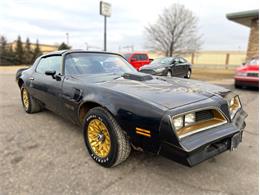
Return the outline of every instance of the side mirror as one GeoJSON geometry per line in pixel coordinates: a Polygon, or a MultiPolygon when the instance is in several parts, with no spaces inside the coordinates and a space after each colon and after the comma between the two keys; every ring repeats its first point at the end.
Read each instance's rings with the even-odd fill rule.
{"type": "Polygon", "coordinates": [[[55,79],[55,77],[56,71],[51,70],[47,70],[46,72],[45,70],[45,75],[52,76],[53,79],[55,79]]]}
{"type": "Polygon", "coordinates": [[[131,62],[137,61],[137,59],[135,58],[131,58],[131,62]]]}

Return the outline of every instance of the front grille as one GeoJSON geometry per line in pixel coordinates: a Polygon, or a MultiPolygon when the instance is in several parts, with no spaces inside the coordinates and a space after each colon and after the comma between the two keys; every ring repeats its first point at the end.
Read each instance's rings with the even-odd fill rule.
{"type": "Polygon", "coordinates": [[[195,113],[196,122],[199,122],[200,121],[212,119],[214,116],[213,112],[211,111],[213,110],[201,110],[203,111],[199,111],[195,113]]]}
{"type": "Polygon", "coordinates": [[[255,72],[250,72],[252,73],[247,73],[247,76],[252,77],[258,77],[259,75],[259,73],[255,72]]]}
{"type": "Polygon", "coordinates": [[[220,107],[221,111],[227,116],[229,116],[229,108],[228,104],[222,104],[220,107]]]}
{"type": "Polygon", "coordinates": [[[146,69],[141,70],[139,71],[145,73],[150,74],[154,74],[156,73],[152,70],[146,69]]]}

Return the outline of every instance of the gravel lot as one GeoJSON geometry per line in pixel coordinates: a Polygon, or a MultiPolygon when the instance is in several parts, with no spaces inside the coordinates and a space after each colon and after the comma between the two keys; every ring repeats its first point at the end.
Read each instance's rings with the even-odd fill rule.
{"type": "MultiPolygon", "coordinates": [[[[240,96],[245,109],[249,115],[243,141],[237,151],[224,153],[192,168],[185,167],[162,157],[139,152],[132,152],[128,160],[119,166],[109,169],[98,166],[87,154],[84,146],[80,128],[68,122],[51,112],[47,111],[31,115],[24,112],[21,104],[19,90],[14,80],[14,71],[1,71],[0,76],[0,115],[0,194],[70,194],[193,194],[258,194],[258,144],[259,128],[258,123],[259,95],[257,90],[235,90],[240,96]]],[[[216,82],[232,89],[232,79],[216,82]]]]}

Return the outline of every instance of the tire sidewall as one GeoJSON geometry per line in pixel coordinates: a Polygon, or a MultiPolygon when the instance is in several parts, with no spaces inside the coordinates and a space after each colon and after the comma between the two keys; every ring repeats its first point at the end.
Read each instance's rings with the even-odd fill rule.
{"type": "Polygon", "coordinates": [[[112,167],[115,162],[117,158],[118,152],[118,146],[116,133],[113,131],[113,127],[114,128],[112,124],[109,120],[108,116],[106,114],[99,110],[90,110],[88,114],[86,116],[84,120],[83,127],[83,136],[85,144],[86,147],[92,159],[99,164],[104,167],[112,167]],[[111,142],[111,146],[110,151],[107,157],[103,158],[100,157],[95,154],[92,150],[90,145],[89,145],[87,133],[88,126],[91,120],[94,120],[92,119],[97,119],[103,122],[107,128],[109,133],[111,142]]]}
{"type": "Polygon", "coordinates": [[[166,77],[170,77],[168,78],[172,77],[172,73],[169,69],[166,74],[166,77]]]}

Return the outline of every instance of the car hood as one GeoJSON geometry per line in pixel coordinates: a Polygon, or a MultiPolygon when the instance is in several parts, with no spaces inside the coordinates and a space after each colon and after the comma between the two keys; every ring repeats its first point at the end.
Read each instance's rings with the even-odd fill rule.
{"type": "MultiPolygon", "coordinates": [[[[101,80],[96,77],[95,82],[99,87],[105,88],[132,96],[142,100],[143,101],[147,101],[169,109],[174,108],[206,99],[216,95],[224,97],[230,90],[217,86],[198,81],[178,78],[166,78],[151,76],[149,75],[152,79],[141,81],[126,78],[122,77],[114,79],[105,79],[101,80]]],[[[89,83],[91,79],[86,79],[86,82],[89,83]]]]}
{"type": "Polygon", "coordinates": [[[244,65],[246,66],[239,67],[235,70],[237,71],[242,72],[250,71],[254,71],[258,72],[259,70],[259,65],[244,65]]]}
{"type": "Polygon", "coordinates": [[[147,69],[153,69],[164,68],[169,66],[171,65],[165,64],[157,63],[155,64],[151,64],[145,65],[140,68],[140,70],[147,69]]]}

